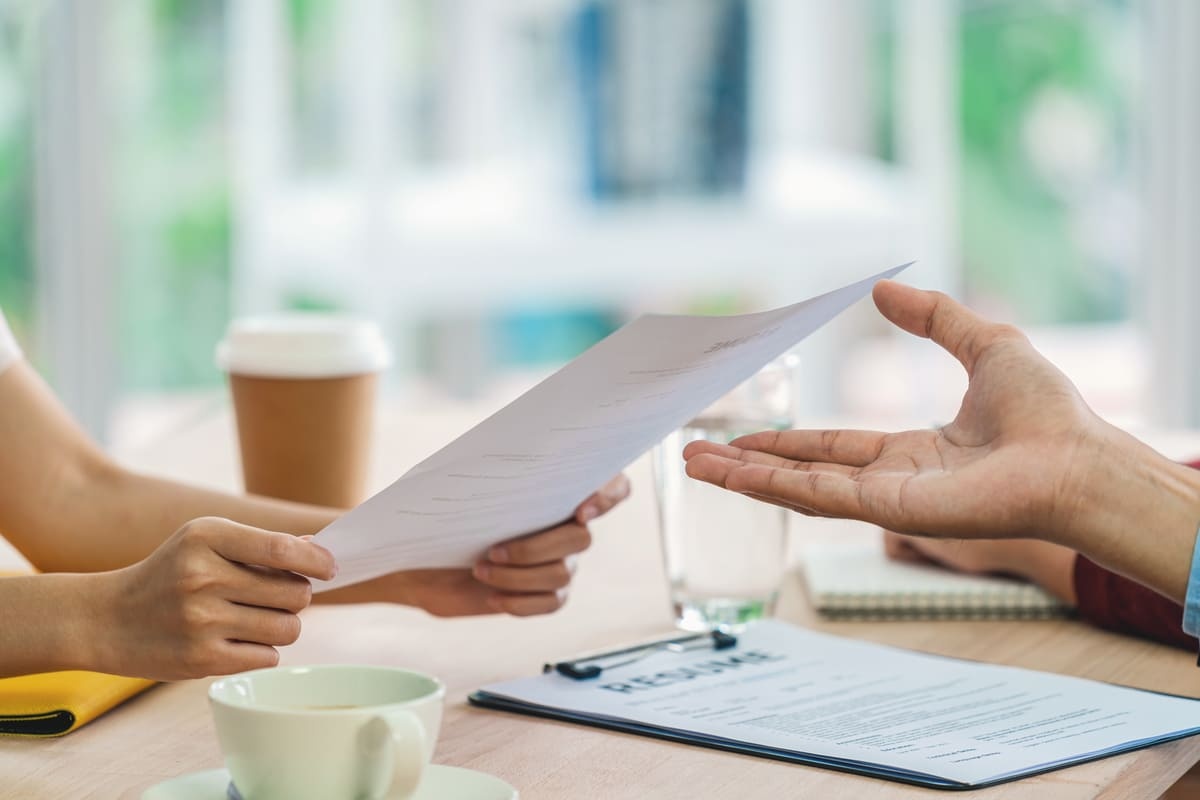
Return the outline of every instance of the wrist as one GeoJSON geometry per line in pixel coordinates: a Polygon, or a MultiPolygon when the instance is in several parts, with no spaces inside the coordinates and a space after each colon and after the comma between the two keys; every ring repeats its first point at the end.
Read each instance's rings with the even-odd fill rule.
{"type": "Polygon", "coordinates": [[[64,622],[60,647],[61,660],[65,669],[79,669],[99,672],[120,673],[120,665],[114,654],[120,650],[120,633],[119,616],[115,611],[115,602],[119,592],[118,577],[124,570],[117,571],[56,576],[70,581],[60,609],[64,622]]]}
{"type": "Polygon", "coordinates": [[[1185,594],[1200,517],[1200,472],[1174,462],[1127,434],[1111,427],[1086,454],[1091,463],[1086,484],[1077,488],[1081,501],[1071,524],[1065,527],[1063,542],[1090,557],[1095,562],[1142,583],[1181,603],[1185,594]]]}
{"type": "Polygon", "coordinates": [[[43,618],[34,624],[38,635],[29,643],[30,649],[26,654],[30,662],[23,671],[104,670],[97,657],[97,641],[109,636],[110,630],[103,621],[96,618],[100,574],[53,573],[31,577],[29,587],[30,610],[43,618]]]}

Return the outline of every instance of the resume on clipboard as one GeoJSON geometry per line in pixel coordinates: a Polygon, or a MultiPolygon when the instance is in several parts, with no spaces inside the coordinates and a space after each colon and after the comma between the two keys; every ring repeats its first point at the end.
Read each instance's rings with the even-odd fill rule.
{"type": "Polygon", "coordinates": [[[775,621],[761,622],[738,636],[736,644],[719,649],[655,648],[637,657],[625,657],[582,680],[556,672],[490,685],[470,696],[475,705],[561,719],[662,738],[815,765],[936,788],[957,789],[988,786],[1200,733],[1200,702],[1071,677],[929,655],[810,631],[775,621]]]}

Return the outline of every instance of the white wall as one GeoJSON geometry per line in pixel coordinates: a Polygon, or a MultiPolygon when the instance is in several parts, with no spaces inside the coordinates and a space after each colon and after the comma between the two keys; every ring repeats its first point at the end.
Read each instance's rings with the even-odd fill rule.
{"type": "Polygon", "coordinates": [[[1181,0],[1145,0],[1146,103],[1143,159],[1145,180],[1144,266],[1147,283],[1144,299],[1145,319],[1152,341],[1152,370],[1149,384],[1153,421],[1158,425],[1200,427],[1200,47],[1200,3],[1181,0]]]}

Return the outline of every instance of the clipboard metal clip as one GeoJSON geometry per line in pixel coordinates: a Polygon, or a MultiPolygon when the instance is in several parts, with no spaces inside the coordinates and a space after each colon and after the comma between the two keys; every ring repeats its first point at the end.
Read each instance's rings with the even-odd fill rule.
{"type": "Polygon", "coordinates": [[[575,680],[587,680],[599,677],[604,670],[625,666],[659,652],[681,653],[705,649],[711,649],[716,651],[729,649],[737,646],[737,637],[724,631],[716,630],[709,632],[657,641],[574,660],[544,665],[543,672],[554,672],[575,680]],[[607,661],[616,658],[620,660],[607,661]]]}

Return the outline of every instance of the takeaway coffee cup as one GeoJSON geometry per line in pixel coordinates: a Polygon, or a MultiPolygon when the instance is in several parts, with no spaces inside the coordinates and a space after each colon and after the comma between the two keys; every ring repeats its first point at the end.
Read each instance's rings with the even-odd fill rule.
{"type": "Polygon", "coordinates": [[[210,686],[209,698],[220,746],[237,793],[246,800],[326,800],[345,798],[404,800],[416,790],[431,758],[441,722],[445,688],[438,679],[410,670],[377,666],[323,665],[306,667],[279,667],[242,673],[217,680],[210,686]]]}
{"type": "Polygon", "coordinates": [[[217,364],[228,373],[235,410],[245,488],[250,493],[340,508],[350,508],[362,501],[365,494],[378,376],[390,361],[379,327],[370,321],[339,315],[296,314],[273,317],[250,318],[233,321],[217,350],[217,364]]]}

